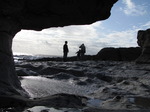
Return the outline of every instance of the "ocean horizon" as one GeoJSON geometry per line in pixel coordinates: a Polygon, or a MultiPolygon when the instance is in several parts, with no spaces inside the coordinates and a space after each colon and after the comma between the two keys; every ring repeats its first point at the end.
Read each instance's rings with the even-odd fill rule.
{"type": "Polygon", "coordinates": [[[63,56],[53,55],[46,55],[42,54],[44,55],[40,54],[35,54],[37,55],[30,54],[18,53],[14,54],[16,53],[13,54],[14,60],[16,62],[18,62],[20,60],[34,60],[44,58],[60,58],[63,56]]]}

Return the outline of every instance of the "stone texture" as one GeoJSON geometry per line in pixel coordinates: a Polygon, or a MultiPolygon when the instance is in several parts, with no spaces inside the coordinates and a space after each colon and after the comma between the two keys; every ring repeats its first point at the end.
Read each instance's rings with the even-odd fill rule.
{"type": "Polygon", "coordinates": [[[104,48],[98,52],[97,57],[97,59],[107,61],[133,61],[137,59],[140,55],[141,53],[141,49],[139,47],[135,47],[134,49],[134,47],[126,48],[116,48],[110,47],[112,48],[104,48]]]}
{"type": "Polygon", "coordinates": [[[16,107],[23,108],[21,109],[29,107],[40,106],[42,105],[51,107],[60,108],[80,108],[85,106],[86,104],[86,102],[88,98],[83,96],[69,94],[65,94],[61,93],[63,94],[57,94],[46,97],[32,99],[28,99],[24,97],[16,95],[12,96],[0,96],[0,108],[16,107]]]}
{"type": "Polygon", "coordinates": [[[150,61],[150,29],[146,29],[148,30],[139,30],[137,36],[137,42],[140,47],[141,47],[142,51],[142,53],[138,59],[137,57],[136,63],[148,63],[149,65],[150,61]]]}

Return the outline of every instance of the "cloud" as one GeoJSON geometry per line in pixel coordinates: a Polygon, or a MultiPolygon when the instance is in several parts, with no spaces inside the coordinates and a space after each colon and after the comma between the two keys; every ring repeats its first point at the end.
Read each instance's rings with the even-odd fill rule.
{"type": "Polygon", "coordinates": [[[136,40],[136,31],[134,30],[125,30],[127,31],[117,32],[113,32],[109,34],[108,34],[105,36],[106,40],[104,41],[106,41],[111,45],[109,46],[118,47],[127,47],[136,46],[137,44],[135,40],[136,40]]]}
{"type": "Polygon", "coordinates": [[[103,22],[97,22],[91,25],[77,26],[69,26],[61,28],[50,28],[39,32],[35,31],[29,31],[23,30],[16,35],[13,42],[13,51],[16,52],[37,55],[35,54],[53,55],[57,55],[62,56],[62,48],[65,40],[69,41],[68,42],[69,51],[69,56],[73,56],[77,54],[75,54],[78,50],[80,45],[83,43],[85,44],[87,49],[87,53],[86,54],[92,55],[97,54],[100,50],[101,49],[105,47],[133,47],[137,46],[137,31],[142,29],[146,29],[150,25],[150,21],[143,24],[140,26],[134,26],[127,30],[122,31],[118,31],[114,29],[105,28],[103,25],[103,22]]]}
{"type": "MultiPolygon", "coordinates": [[[[97,32],[96,28],[100,28],[101,22],[96,22],[95,24],[89,25],[75,26],[75,25],[63,27],[55,28],[44,29],[44,30],[39,32],[35,31],[31,31],[23,30],[16,35],[13,41],[13,51],[22,53],[23,52],[27,54],[34,54],[32,55],[38,54],[57,55],[62,55],[62,47],[64,43],[64,41],[68,41],[69,48],[70,50],[69,55],[75,55],[75,52],[79,49],[79,45],[83,43],[85,43],[87,46],[92,44],[94,38],[97,37],[97,32]]],[[[92,49],[87,49],[87,53],[91,54],[90,50],[92,49]]],[[[93,53],[97,52],[96,50],[95,52],[91,52],[93,53]]]]}
{"type": "Polygon", "coordinates": [[[148,21],[140,25],[139,24],[131,27],[129,29],[122,31],[113,30],[112,28],[111,32],[107,33],[103,32],[99,32],[102,38],[98,38],[97,43],[100,42],[98,43],[103,43],[103,47],[134,47],[138,46],[137,43],[137,32],[140,30],[145,30],[149,28],[150,28],[150,21],[148,21]]]}
{"type": "Polygon", "coordinates": [[[150,21],[147,22],[147,23],[143,25],[143,27],[150,28],[150,21]]]}
{"type": "Polygon", "coordinates": [[[123,0],[123,5],[124,3],[125,7],[120,9],[127,15],[136,16],[140,16],[146,14],[147,12],[145,8],[145,6],[141,5],[139,5],[135,4],[132,0],[123,0]]]}

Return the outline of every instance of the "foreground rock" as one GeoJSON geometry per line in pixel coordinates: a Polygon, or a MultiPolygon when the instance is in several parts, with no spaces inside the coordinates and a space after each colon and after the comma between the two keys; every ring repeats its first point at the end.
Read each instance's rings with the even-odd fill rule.
{"type": "Polygon", "coordinates": [[[18,75],[23,76],[28,76],[29,73],[33,80],[29,80],[27,84],[27,82],[23,80],[21,81],[24,88],[27,88],[28,92],[33,94],[37,97],[38,92],[41,88],[42,86],[42,89],[47,86],[42,94],[41,91],[38,96],[47,96],[47,95],[52,93],[54,94],[58,94],[57,89],[61,88],[61,92],[69,92],[74,93],[70,90],[74,90],[78,92],[73,92],[80,95],[88,95],[87,89],[85,89],[85,92],[81,93],[83,89],[83,88],[80,87],[85,87],[90,88],[89,92],[90,92],[92,97],[101,99],[105,100],[106,99],[112,99],[116,96],[125,96],[127,97],[132,96],[136,97],[137,96],[149,96],[150,94],[149,88],[150,82],[149,83],[150,75],[150,66],[146,64],[141,65],[139,64],[135,64],[134,62],[110,61],[85,61],[79,62],[81,61],[65,62],[57,62],[53,61],[45,62],[36,62],[32,61],[34,62],[23,62],[16,64],[17,72],[18,75]],[[41,85],[39,89],[36,82],[41,82],[39,81],[44,81],[45,78],[46,82],[42,82],[43,86],[41,85]],[[51,79],[53,83],[55,79],[58,86],[54,87],[55,86],[54,84],[52,87],[51,79]],[[36,80],[36,77],[41,78],[38,76],[45,77],[38,80],[36,80]],[[66,86],[66,82],[67,83],[75,86],[66,86]],[[95,85],[96,89],[92,89],[93,85],[95,85]],[[75,89],[78,85],[81,89],[75,89]],[[32,90],[32,88],[37,88],[36,90],[32,90]],[[55,87],[53,88],[55,89],[48,89],[50,86],[50,88],[55,87]],[[31,89],[28,89],[30,85],[31,89]],[[32,83],[35,81],[35,84],[32,83]],[[56,91],[55,93],[52,91],[56,91]],[[48,92],[51,91],[53,92],[48,92]]]}
{"type": "Polygon", "coordinates": [[[87,98],[82,96],[73,95],[67,94],[57,94],[55,95],[54,95],[42,98],[32,99],[28,99],[24,97],[13,95],[15,96],[0,96],[0,109],[4,108],[8,108],[7,109],[11,107],[12,109],[8,110],[11,111],[16,110],[16,112],[18,111],[22,111],[26,108],[28,108],[36,106],[44,106],[56,108],[81,108],[85,106],[86,104],[87,98]]]}
{"type": "Polygon", "coordinates": [[[18,96],[2,96],[0,101],[1,107],[16,107],[13,109],[17,109],[21,108],[23,110],[34,112],[42,112],[40,111],[32,111],[32,109],[36,108],[41,108],[46,111],[48,109],[53,112],[51,108],[55,108],[59,112],[69,111],[70,107],[72,112],[99,112],[103,111],[109,112],[110,110],[113,112],[118,111],[127,112],[125,111],[135,112],[135,110],[141,112],[147,112],[150,108],[149,102],[150,100],[150,80],[150,66],[147,64],[139,65],[141,64],[135,64],[135,62],[109,61],[75,61],[71,62],[45,61],[39,62],[31,61],[29,62],[20,62],[16,63],[17,74],[21,76],[20,80],[23,88],[27,91],[31,97],[30,99],[18,96]],[[65,110],[62,109],[65,108],[65,110]]]}

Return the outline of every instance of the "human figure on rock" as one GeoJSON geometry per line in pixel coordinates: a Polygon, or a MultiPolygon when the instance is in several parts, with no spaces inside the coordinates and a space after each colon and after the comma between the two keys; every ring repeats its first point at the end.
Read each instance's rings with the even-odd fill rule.
{"type": "Polygon", "coordinates": [[[82,49],[80,51],[80,55],[82,61],[84,58],[84,56],[86,52],[86,48],[84,44],[83,44],[78,48],[82,49]]]}
{"type": "Polygon", "coordinates": [[[80,49],[76,52],[77,56],[77,60],[80,60],[81,54],[81,49],[80,49]]]}
{"type": "Polygon", "coordinates": [[[66,42],[65,40],[65,44],[63,46],[63,61],[67,61],[67,56],[69,51],[67,43],[68,44],[67,40],[66,42]]]}

